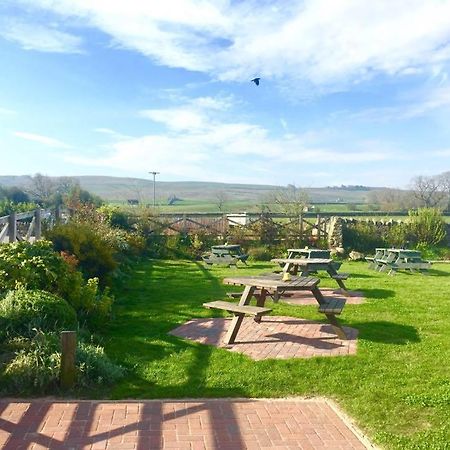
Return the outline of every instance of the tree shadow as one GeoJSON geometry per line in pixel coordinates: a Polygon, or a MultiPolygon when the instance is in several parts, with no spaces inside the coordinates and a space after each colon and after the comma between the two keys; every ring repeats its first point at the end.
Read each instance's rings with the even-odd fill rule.
{"type": "Polygon", "coordinates": [[[423,273],[430,276],[443,277],[448,277],[450,274],[449,272],[437,269],[432,268],[425,272],[423,273]]]}
{"type": "Polygon", "coordinates": [[[401,345],[405,345],[409,343],[413,343],[420,342],[420,337],[415,327],[409,325],[399,324],[391,322],[381,321],[374,321],[372,322],[350,323],[346,325],[359,330],[358,338],[361,340],[390,344],[401,345]]]}
{"type": "Polygon", "coordinates": [[[393,298],[395,294],[395,291],[390,289],[370,288],[365,288],[361,290],[367,299],[386,299],[393,298]]]}

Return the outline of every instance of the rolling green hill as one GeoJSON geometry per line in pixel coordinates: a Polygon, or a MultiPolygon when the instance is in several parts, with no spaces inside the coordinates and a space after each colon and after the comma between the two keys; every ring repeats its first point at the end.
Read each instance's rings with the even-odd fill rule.
{"type": "MultiPolygon", "coordinates": [[[[161,205],[167,205],[168,198],[173,196],[181,200],[168,208],[176,209],[181,208],[187,211],[200,211],[217,210],[218,196],[224,196],[227,210],[247,208],[249,210],[256,208],[262,203],[268,200],[273,193],[283,187],[272,185],[236,184],[205,182],[179,181],[175,182],[156,181],[156,194],[157,202],[161,205]]],[[[111,202],[125,202],[129,199],[137,199],[144,203],[153,203],[153,181],[146,179],[99,176],[78,176],[74,178],[79,181],[81,187],[111,202]]],[[[326,187],[322,188],[305,188],[312,202],[345,203],[365,203],[368,192],[379,188],[343,188],[326,187]]],[[[7,186],[16,186],[25,188],[29,185],[31,180],[29,176],[0,176],[0,185],[7,186]]]]}

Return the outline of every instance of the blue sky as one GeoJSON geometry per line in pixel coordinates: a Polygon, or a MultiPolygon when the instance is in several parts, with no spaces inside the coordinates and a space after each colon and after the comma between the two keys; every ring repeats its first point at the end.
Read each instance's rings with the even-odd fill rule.
{"type": "Polygon", "coordinates": [[[450,170],[450,1],[410,0],[363,2],[352,0],[217,1],[169,0],[162,2],[95,0],[1,0],[0,5],[0,174],[103,175],[149,177],[147,171],[159,171],[161,180],[192,180],[310,186],[345,184],[405,187],[415,175],[431,175],[450,170]],[[255,76],[261,77],[260,87],[249,82],[255,76]]]}

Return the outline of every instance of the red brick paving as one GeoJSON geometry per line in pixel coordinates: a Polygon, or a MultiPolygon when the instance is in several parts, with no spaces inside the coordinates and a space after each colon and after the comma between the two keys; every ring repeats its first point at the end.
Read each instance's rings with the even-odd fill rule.
{"type": "Polygon", "coordinates": [[[342,340],[338,338],[330,325],[313,321],[297,318],[278,316],[265,316],[259,324],[249,317],[244,319],[234,344],[226,345],[222,342],[231,321],[229,318],[217,318],[193,319],[170,332],[172,335],[219,347],[224,347],[232,351],[242,353],[253,359],[258,360],[273,358],[281,359],[294,358],[306,358],[318,356],[341,356],[356,354],[358,332],[355,328],[343,327],[349,340],[342,340]]]}
{"type": "MultiPolygon", "coordinates": [[[[346,299],[346,305],[361,304],[365,302],[365,298],[363,293],[358,291],[350,291],[346,292],[338,289],[337,290],[329,288],[321,288],[320,290],[325,297],[344,298],[346,299]]],[[[291,296],[281,298],[280,301],[286,303],[294,305],[318,305],[317,301],[314,297],[310,291],[299,291],[293,292],[291,296]]]]}
{"type": "Polygon", "coordinates": [[[247,399],[217,399],[176,401],[168,400],[111,402],[83,401],[55,402],[48,400],[39,400],[28,402],[0,400],[0,448],[5,450],[38,449],[64,449],[119,450],[176,449],[196,450],[219,449],[237,450],[262,448],[293,450],[312,449],[361,449],[370,448],[370,443],[360,438],[354,428],[349,426],[328,402],[322,399],[255,400],[247,399]]]}

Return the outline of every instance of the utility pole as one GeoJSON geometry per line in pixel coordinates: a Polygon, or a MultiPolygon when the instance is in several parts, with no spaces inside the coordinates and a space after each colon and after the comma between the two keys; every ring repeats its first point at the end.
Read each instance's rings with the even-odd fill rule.
{"type": "Polygon", "coordinates": [[[161,172],[151,171],[148,173],[153,175],[153,206],[155,209],[156,203],[156,194],[155,196],[156,189],[155,191],[156,182],[155,178],[157,174],[158,174],[161,172]]]}

